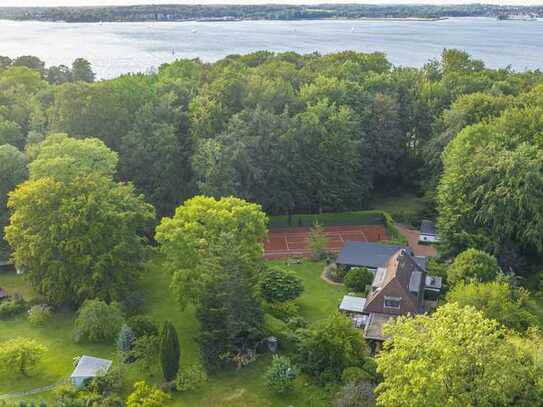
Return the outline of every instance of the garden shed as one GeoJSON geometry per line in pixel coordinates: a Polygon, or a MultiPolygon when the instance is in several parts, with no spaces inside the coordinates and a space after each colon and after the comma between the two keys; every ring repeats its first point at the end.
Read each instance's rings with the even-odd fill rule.
{"type": "Polygon", "coordinates": [[[71,380],[74,385],[79,388],[84,384],[85,380],[98,376],[105,374],[109,369],[111,367],[112,361],[84,355],[80,359],[76,367],[71,376],[71,380]]]}

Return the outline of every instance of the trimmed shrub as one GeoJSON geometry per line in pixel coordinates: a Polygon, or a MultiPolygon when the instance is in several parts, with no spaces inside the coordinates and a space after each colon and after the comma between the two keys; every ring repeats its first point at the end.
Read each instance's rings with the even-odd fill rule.
{"type": "Polygon", "coordinates": [[[292,365],[290,359],[287,357],[274,355],[271,365],[267,370],[264,377],[267,385],[274,393],[283,394],[291,392],[294,386],[294,381],[299,373],[299,371],[296,367],[292,365]]]}
{"type": "Polygon", "coordinates": [[[117,337],[123,323],[123,317],[119,307],[116,303],[108,304],[100,300],[86,300],[78,312],[78,316],[75,321],[75,325],[74,338],[76,342],[84,338],[92,342],[107,341],[112,341],[117,337]]]}
{"type": "Polygon", "coordinates": [[[146,384],[143,380],[134,384],[134,388],[133,392],[129,395],[126,403],[126,407],[162,407],[169,398],[169,397],[166,393],[159,389],[153,386],[146,384]]]}
{"type": "Polygon", "coordinates": [[[28,319],[31,324],[35,326],[42,326],[51,318],[52,314],[51,308],[45,304],[41,304],[39,305],[34,305],[28,312],[28,319]]]}
{"type": "Polygon", "coordinates": [[[195,364],[190,366],[182,371],[177,375],[176,383],[176,387],[178,391],[182,392],[191,391],[195,390],[202,386],[208,379],[207,374],[203,367],[195,364]]]}
{"type": "Polygon", "coordinates": [[[300,316],[300,310],[298,305],[291,301],[280,303],[270,303],[266,305],[266,311],[273,316],[278,319],[282,320],[283,322],[287,322],[292,319],[300,316]]]}
{"type": "Polygon", "coordinates": [[[16,294],[11,298],[7,300],[0,302],[0,319],[5,319],[12,318],[16,316],[25,312],[27,308],[27,304],[22,296],[16,294]]]}
{"type": "Polygon", "coordinates": [[[283,302],[295,299],[300,296],[304,289],[302,280],[294,274],[282,269],[275,268],[266,271],[262,276],[260,282],[260,290],[264,298],[269,302],[283,302]]]}

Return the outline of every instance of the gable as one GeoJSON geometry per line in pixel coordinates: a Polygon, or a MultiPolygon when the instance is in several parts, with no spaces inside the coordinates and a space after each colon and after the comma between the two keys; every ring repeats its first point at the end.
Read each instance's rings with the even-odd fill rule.
{"type": "Polygon", "coordinates": [[[392,279],[386,286],[371,294],[371,299],[366,304],[365,312],[370,313],[381,313],[397,315],[404,315],[410,313],[414,315],[417,313],[417,307],[416,298],[403,287],[397,279],[392,279]],[[401,297],[399,308],[387,307],[384,300],[391,299],[396,299],[401,297]]]}

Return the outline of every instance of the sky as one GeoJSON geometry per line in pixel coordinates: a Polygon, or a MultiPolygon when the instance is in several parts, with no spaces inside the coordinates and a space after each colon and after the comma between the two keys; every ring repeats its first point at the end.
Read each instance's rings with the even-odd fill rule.
{"type": "Polygon", "coordinates": [[[430,4],[460,4],[477,3],[496,4],[519,5],[543,5],[543,0],[316,0],[215,0],[0,0],[0,6],[79,6],[102,5],[124,5],[147,4],[265,4],[263,3],[300,4],[337,3],[387,4],[413,4],[417,3],[430,4]]]}

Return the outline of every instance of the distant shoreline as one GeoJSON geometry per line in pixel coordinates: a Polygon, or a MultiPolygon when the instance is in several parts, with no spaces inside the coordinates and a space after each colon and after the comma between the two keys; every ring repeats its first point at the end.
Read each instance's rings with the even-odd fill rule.
{"type": "Polygon", "coordinates": [[[394,4],[385,5],[344,3],[303,5],[269,3],[256,5],[226,4],[207,5],[203,4],[170,4],[130,6],[94,6],[80,7],[76,6],[52,7],[0,7],[0,19],[16,21],[36,21],[82,23],[121,22],[152,22],[221,21],[296,21],[303,20],[312,21],[334,19],[347,19],[364,21],[433,22],[453,18],[474,17],[507,18],[513,19],[522,16],[532,18],[543,17],[543,5],[535,6],[502,6],[485,4],[453,5],[409,4],[404,5],[394,4]]]}
{"type": "MultiPolygon", "coordinates": [[[[60,20],[38,19],[20,19],[0,18],[0,21],[23,22],[65,23],[68,24],[104,24],[141,23],[172,23],[195,22],[231,22],[254,21],[267,21],[271,22],[276,21],[352,21],[391,22],[389,21],[405,22],[432,22],[445,21],[454,18],[473,18],[471,17],[438,17],[434,18],[414,17],[407,17],[403,18],[397,17],[324,17],[320,18],[275,19],[255,18],[200,18],[169,20],[141,20],[119,21],[74,21],[60,20]]],[[[483,17],[486,18],[493,18],[491,17],[483,17]]]]}

